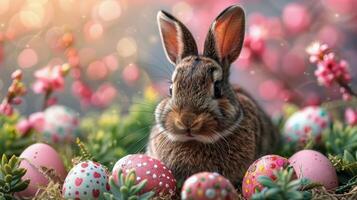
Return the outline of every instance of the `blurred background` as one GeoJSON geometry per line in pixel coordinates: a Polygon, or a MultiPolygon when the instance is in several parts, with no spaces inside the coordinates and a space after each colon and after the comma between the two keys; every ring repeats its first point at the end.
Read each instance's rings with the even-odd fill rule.
{"type": "MultiPolygon", "coordinates": [[[[209,26],[216,16],[225,8],[233,4],[241,4],[247,13],[246,40],[240,57],[231,67],[231,81],[245,88],[271,113],[278,111],[284,102],[291,102],[301,105],[309,105],[340,98],[339,88],[327,89],[318,85],[314,73],[316,66],[310,64],[306,49],[312,42],[319,41],[327,44],[336,52],[338,57],[349,62],[352,77],[356,77],[357,49],[357,14],[354,10],[357,6],[357,0],[295,0],[190,0],[184,1],[166,0],[0,0],[0,98],[4,97],[11,82],[11,73],[18,68],[24,71],[24,81],[29,88],[24,101],[19,108],[22,113],[28,114],[41,109],[44,96],[33,92],[30,88],[36,80],[34,73],[41,68],[69,63],[72,69],[69,75],[65,78],[64,88],[53,94],[57,101],[80,112],[104,109],[109,106],[117,104],[124,108],[134,103],[133,97],[140,96],[149,88],[156,90],[161,97],[168,93],[168,81],[174,68],[167,60],[162,47],[156,22],[156,14],[158,10],[163,9],[170,12],[187,25],[193,34],[201,50],[209,26]]],[[[356,87],[357,81],[353,80],[351,86],[356,87]]]]}

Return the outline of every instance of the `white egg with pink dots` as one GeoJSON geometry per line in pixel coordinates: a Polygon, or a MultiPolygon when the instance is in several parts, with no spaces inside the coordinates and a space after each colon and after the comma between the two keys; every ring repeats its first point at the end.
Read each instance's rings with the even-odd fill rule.
{"type": "Polygon", "coordinates": [[[129,155],[122,158],[116,163],[113,169],[112,174],[115,182],[118,183],[118,172],[121,168],[124,176],[131,170],[135,170],[137,178],[137,183],[143,180],[147,180],[147,184],[140,193],[145,193],[153,190],[156,194],[156,196],[165,196],[165,197],[174,195],[176,190],[176,181],[172,173],[162,162],[158,160],[142,154],[132,154],[134,155],[129,155]]]}
{"type": "Polygon", "coordinates": [[[62,194],[65,199],[74,199],[78,200],[83,199],[89,200],[104,199],[104,193],[110,191],[110,187],[108,183],[108,174],[106,169],[101,164],[91,161],[85,161],[80,163],[73,167],[67,176],[64,183],[62,190],[62,194]]]}

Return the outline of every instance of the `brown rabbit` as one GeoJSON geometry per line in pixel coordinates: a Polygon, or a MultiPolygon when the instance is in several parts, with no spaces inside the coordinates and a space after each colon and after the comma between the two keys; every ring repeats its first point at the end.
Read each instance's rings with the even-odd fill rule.
{"type": "Polygon", "coordinates": [[[163,161],[173,172],[177,179],[182,180],[195,173],[203,171],[217,172],[228,178],[234,184],[239,183],[248,167],[258,156],[269,153],[277,146],[278,138],[278,133],[269,118],[257,103],[245,92],[239,88],[232,86],[229,82],[229,74],[230,64],[236,60],[241,50],[244,38],[245,18],[243,9],[238,6],[231,6],[226,9],[215,19],[210,28],[205,42],[203,55],[199,54],[193,37],[187,28],[173,16],[163,11],[159,12],[157,16],[163,44],[169,61],[176,66],[172,76],[172,84],[169,90],[170,95],[161,101],[155,112],[156,123],[152,130],[147,150],[147,154],[163,161]]]}

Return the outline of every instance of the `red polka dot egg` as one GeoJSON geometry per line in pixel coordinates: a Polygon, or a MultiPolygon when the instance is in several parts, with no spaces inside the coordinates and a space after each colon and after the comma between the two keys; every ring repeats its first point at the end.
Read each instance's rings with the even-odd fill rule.
{"type": "Polygon", "coordinates": [[[176,188],[176,181],[171,171],[160,161],[156,159],[150,157],[146,155],[138,154],[132,154],[134,155],[129,155],[122,158],[116,163],[113,169],[112,175],[116,183],[118,183],[118,172],[121,168],[124,176],[129,173],[130,170],[134,169],[137,177],[137,183],[141,182],[141,181],[146,179],[147,183],[143,189],[140,193],[144,193],[152,191],[155,191],[156,196],[162,196],[169,197],[174,195],[176,188]]]}
{"type": "Polygon", "coordinates": [[[108,177],[106,169],[100,164],[92,161],[86,161],[78,164],[72,168],[65,180],[62,190],[62,194],[65,199],[74,199],[78,200],[83,199],[89,200],[100,199],[104,199],[104,193],[110,190],[108,182],[108,177]]]}
{"type": "Polygon", "coordinates": [[[255,192],[257,190],[261,191],[263,187],[258,181],[258,177],[263,176],[267,176],[273,179],[273,180],[276,178],[274,174],[275,171],[286,167],[290,164],[289,163],[288,159],[285,158],[277,155],[267,155],[260,158],[250,165],[243,179],[242,185],[242,189],[243,195],[245,198],[250,199],[250,198],[255,192]]]}
{"type": "Polygon", "coordinates": [[[224,177],[217,173],[207,172],[203,172],[190,176],[185,182],[182,189],[181,194],[181,200],[216,200],[218,199],[223,200],[233,200],[237,199],[238,195],[230,181],[224,177]]]}

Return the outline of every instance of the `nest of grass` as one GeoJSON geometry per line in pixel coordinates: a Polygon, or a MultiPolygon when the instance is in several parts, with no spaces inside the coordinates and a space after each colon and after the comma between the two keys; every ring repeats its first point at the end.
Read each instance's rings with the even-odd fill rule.
{"type": "Polygon", "coordinates": [[[357,199],[357,185],[356,185],[352,187],[351,190],[345,193],[339,194],[337,194],[331,191],[327,190],[323,187],[315,188],[311,190],[312,192],[312,199],[317,200],[353,200],[357,199]]]}

